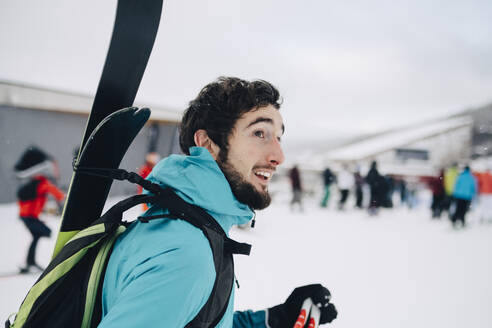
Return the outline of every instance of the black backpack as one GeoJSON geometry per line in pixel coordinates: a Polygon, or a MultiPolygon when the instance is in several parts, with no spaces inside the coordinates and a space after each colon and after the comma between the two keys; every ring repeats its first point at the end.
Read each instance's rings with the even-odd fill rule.
{"type": "Polygon", "coordinates": [[[102,217],[95,221],[87,228],[79,232],[65,244],[60,252],[50,263],[30,290],[23,302],[13,322],[8,319],[5,324],[5,328],[34,327],[96,327],[101,320],[102,308],[101,297],[105,271],[114,242],[119,235],[124,232],[128,223],[122,221],[123,212],[141,203],[150,203],[168,210],[170,214],[148,217],[138,217],[142,222],[163,218],[182,219],[200,229],[209,241],[213,255],[216,277],[211,295],[197,315],[186,327],[200,328],[217,326],[227,308],[234,281],[233,253],[249,255],[251,245],[236,242],[228,237],[215,219],[200,207],[187,203],[168,188],[164,189],[143,179],[135,173],[122,170],[111,170],[118,173],[113,178],[135,182],[143,185],[147,190],[151,190],[153,194],[132,196],[119,202],[107,211],[102,217]]]}
{"type": "Polygon", "coordinates": [[[37,196],[37,189],[40,182],[40,180],[38,179],[33,179],[29,181],[20,186],[17,192],[17,196],[18,200],[22,201],[26,201],[35,199],[37,196]]]}

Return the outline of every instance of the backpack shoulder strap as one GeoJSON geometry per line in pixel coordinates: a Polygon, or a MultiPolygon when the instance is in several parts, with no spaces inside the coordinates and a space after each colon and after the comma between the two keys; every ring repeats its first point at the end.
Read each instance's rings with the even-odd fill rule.
{"type": "Polygon", "coordinates": [[[185,220],[191,224],[205,232],[204,229],[206,228],[214,231],[224,239],[224,246],[227,253],[235,254],[250,255],[251,245],[237,242],[229,238],[220,225],[214,218],[201,207],[186,202],[169,188],[165,188],[156,198],[157,199],[151,201],[160,206],[169,210],[170,213],[178,218],[185,220]]]}
{"type": "Polygon", "coordinates": [[[233,254],[242,254],[249,255],[251,245],[243,243],[239,243],[229,238],[215,219],[203,209],[195,205],[186,202],[173,192],[170,188],[165,188],[151,201],[155,204],[163,208],[168,209],[171,215],[165,215],[165,217],[172,217],[184,220],[188,222],[201,230],[209,242],[212,251],[216,276],[211,294],[207,301],[203,306],[195,318],[186,325],[187,328],[193,328],[214,327],[219,323],[227,309],[235,278],[234,275],[233,254]]]}

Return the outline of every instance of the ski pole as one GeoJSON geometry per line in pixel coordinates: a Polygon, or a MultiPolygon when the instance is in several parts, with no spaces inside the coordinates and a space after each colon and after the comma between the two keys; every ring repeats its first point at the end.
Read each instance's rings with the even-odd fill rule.
{"type": "Polygon", "coordinates": [[[321,312],[317,305],[313,304],[312,303],[310,315],[308,328],[318,328],[321,312]]]}
{"type": "Polygon", "coordinates": [[[306,298],[308,299],[305,299],[301,307],[301,309],[297,319],[294,325],[294,328],[304,328],[307,320],[308,315],[314,304],[311,298],[306,298]]]}

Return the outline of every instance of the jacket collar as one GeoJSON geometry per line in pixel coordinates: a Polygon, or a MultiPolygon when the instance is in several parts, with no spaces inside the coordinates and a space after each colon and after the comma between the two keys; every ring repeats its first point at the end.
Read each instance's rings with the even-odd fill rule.
{"type": "Polygon", "coordinates": [[[253,216],[252,210],[246,205],[239,202],[233,194],[229,184],[218,165],[211,155],[208,150],[202,147],[190,147],[190,156],[182,155],[172,155],[160,161],[154,168],[147,178],[147,179],[164,187],[170,187],[181,197],[186,201],[201,207],[214,217],[222,227],[227,234],[232,225],[238,225],[247,223],[253,216]]]}

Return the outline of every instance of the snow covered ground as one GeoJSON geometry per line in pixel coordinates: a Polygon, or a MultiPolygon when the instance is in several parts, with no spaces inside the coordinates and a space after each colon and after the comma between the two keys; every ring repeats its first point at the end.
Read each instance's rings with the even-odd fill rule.
{"type": "MultiPolygon", "coordinates": [[[[253,244],[251,257],[236,256],[236,274],[241,287],[236,292],[236,309],[260,309],[282,302],[295,286],[320,281],[332,291],[333,300],[339,311],[339,318],[330,326],[341,328],[373,327],[378,328],[450,328],[457,327],[492,328],[492,224],[480,224],[472,211],[469,216],[469,226],[463,230],[453,230],[446,219],[431,220],[425,205],[413,211],[403,207],[382,211],[378,217],[369,217],[365,212],[351,209],[341,212],[331,209],[319,209],[316,198],[306,199],[304,212],[290,212],[286,195],[277,198],[270,208],[258,213],[256,227],[252,229],[234,229],[231,234],[235,239],[253,244]]],[[[2,224],[0,231],[0,246],[1,250],[0,273],[14,270],[23,263],[30,236],[18,218],[16,204],[0,205],[0,216],[2,224]]],[[[16,276],[8,278],[0,278],[0,318],[2,322],[12,312],[16,311],[28,289],[36,280],[36,276],[16,276]]],[[[49,260],[55,237],[49,240],[43,239],[39,242],[38,259],[45,266],[49,260]]],[[[56,234],[59,221],[56,217],[44,216],[46,221],[56,234]]]]}

